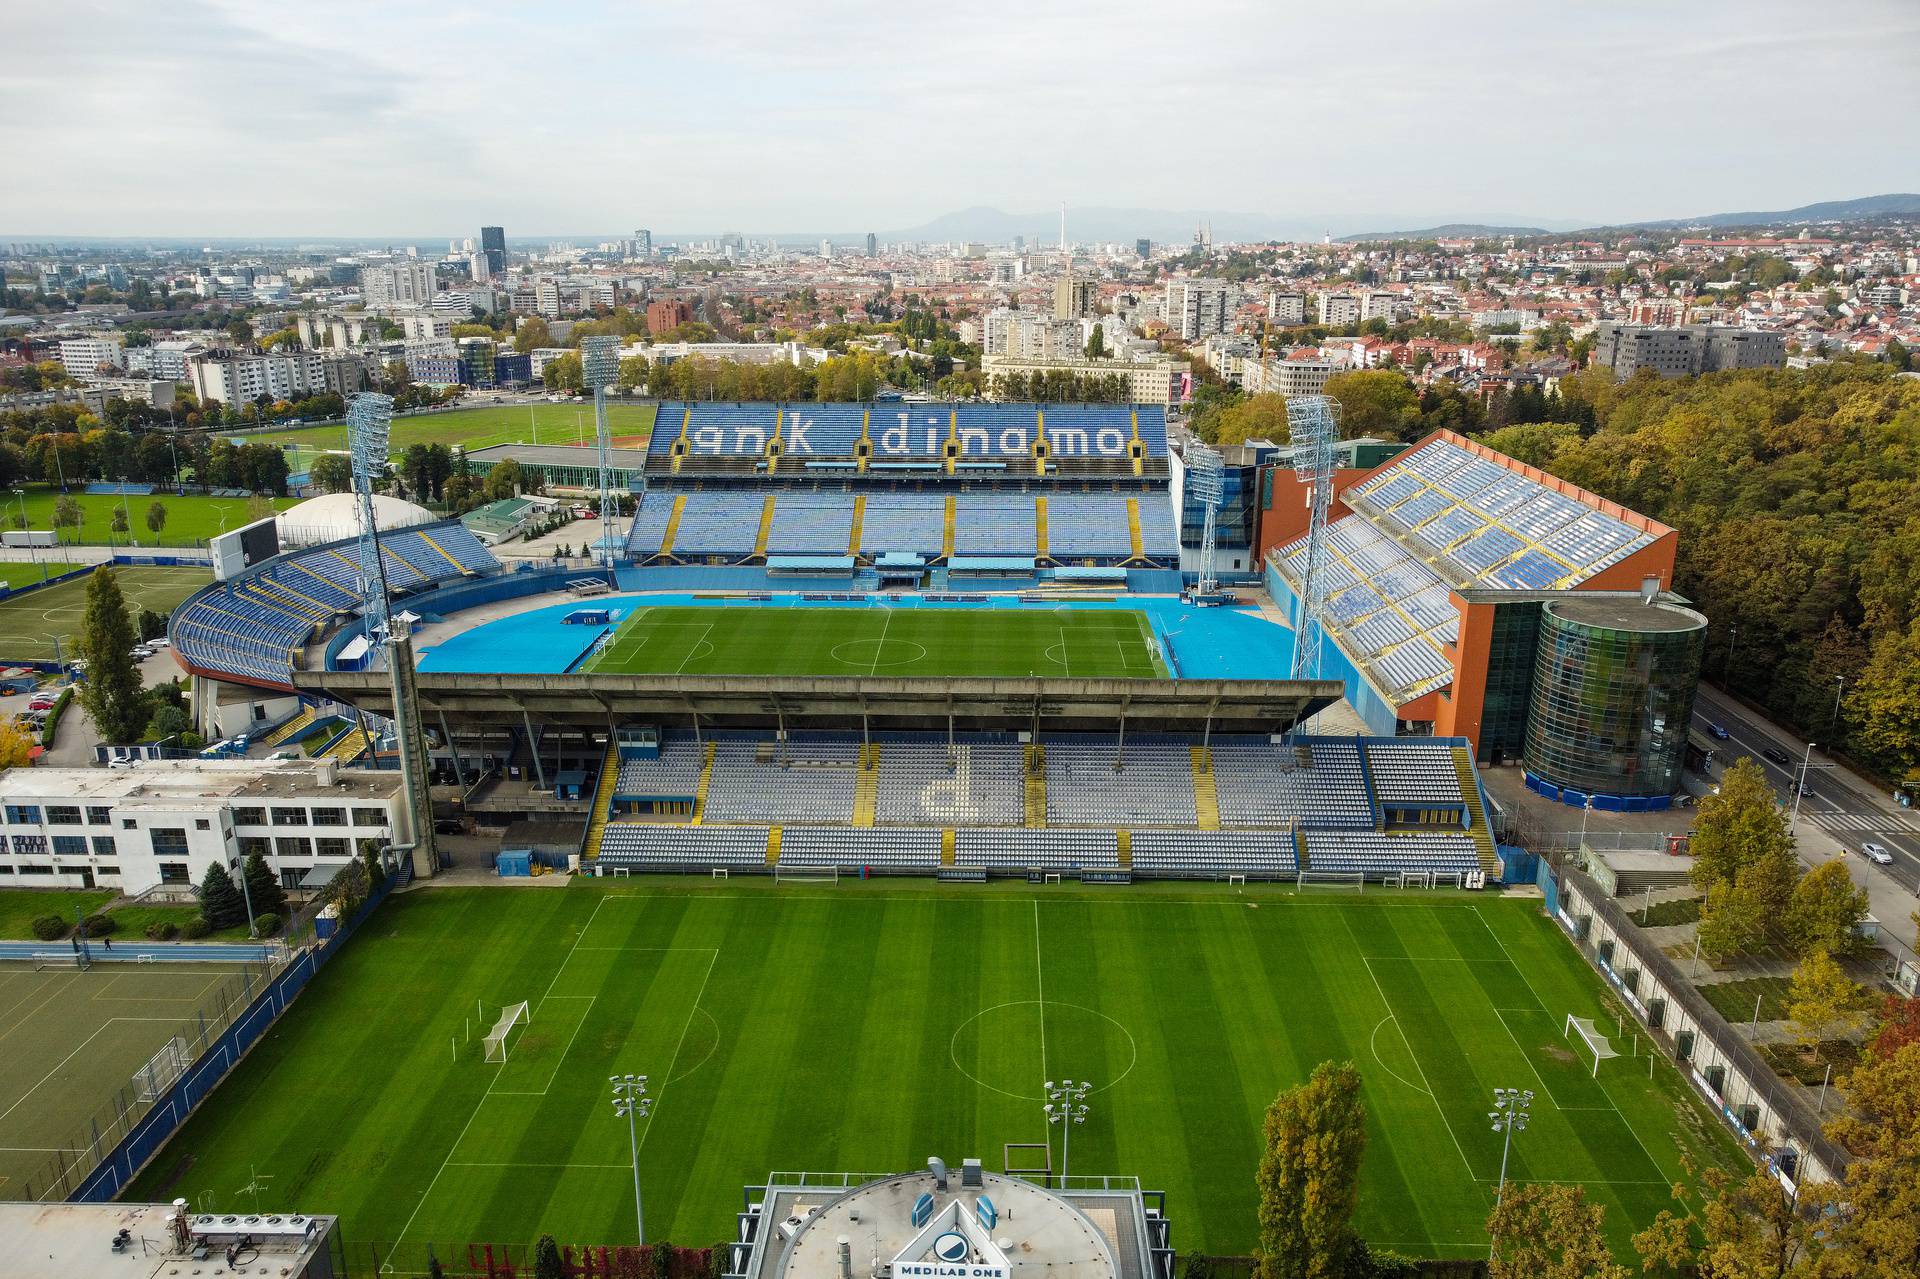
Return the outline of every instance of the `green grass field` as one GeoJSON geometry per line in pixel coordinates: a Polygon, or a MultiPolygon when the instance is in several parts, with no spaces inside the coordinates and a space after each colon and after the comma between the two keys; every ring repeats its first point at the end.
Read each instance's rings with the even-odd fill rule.
{"type": "Polygon", "coordinates": [[[22,562],[0,561],[0,584],[12,589],[37,584],[49,577],[57,576],[78,566],[70,563],[44,560],[22,562]]]}
{"type": "MultiPolygon", "coordinates": [[[[89,970],[34,971],[29,962],[0,963],[0,1046],[4,1046],[7,1069],[0,1072],[0,1197],[10,1198],[47,1185],[49,1168],[73,1163],[60,1149],[86,1137],[95,1118],[106,1132],[118,1110],[112,1099],[169,1039],[179,1034],[192,1041],[198,1032],[198,1014],[206,1010],[210,1022],[222,1004],[245,1006],[246,991],[237,965],[97,963],[89,970]]],[[[49,943],[49,951],[66,949],[66,942],[49,943]]]]}
{"type": "MultiPolygon", "coordinates": [[[[461,445],[469,449],[504,443],[589,444],[595,440],[594,410],[590,401],[460,409],[398,417],[391,424],[390,451],[397,455],[413,444],[461,445]]],[[[345,424],[234,435],[245,440],[295,446],[294,471],[305,470],[319,454],[346,451],[345,424]]],[[[655,405],[611,403],[608,410],[610,431],[622,447],[643,447],[655,421],[655,405]]]]}
{"type": "Polygon", "coordinates": [[[69,922],[73,921],[76,910],[89,916],[115,896],[113,892],[102,890],[54,890],[0,889],[0,939],[34,939],[31,924],[34,919],[52,913],[69,922]]]}
{"type": "Polygon", "coordinates": [[[1144,613],[1135,610],[973,611],[939,609],[721,608],[687,606],[642,608],[622,622],[607,645],[586,662],[585,671],[623,673],[938,676],[993,676],[1064,675],[1089,678],[1166,677],[1144,613]]]}
{"type": "Polygon", "coordinates": [[[741,1187],[775,1170],[888,1171],[974,1155],[1000,1169],[1004,1143],[1046,1141],[1040,1084],[1061,1075],[1093,1081],[1090,1119],[1073,1133],[1071,1172],[1129,1174],[1165,1192],[1181,1249],[1240,1254],[1255,1240],[1255,1175],[1264,1107],[1324,1059],[1352,1060],[1363,1070],[1370,1123],[1358,1224],[1372,1241],[1415,1255],[1481,1255],[1502,1147],[1484,1118],[1496,1085],[1535,1089],[1532,1126],[1513,1143],[1511,1176],[1578,1181],[1604,1206],[1617,1240],[1664,1206],[1682,1154],[1731,1162],[1735,1149],[1670,1068],[1625,1055],[1593,1077],[1560,1037],[1569,1011],[1611,1022],[1598,981],[1532,900],[1143,885],[1118,890],[899,881],[789,884],[736,880],[580,881],[560,891],[436,887],[390,900],[127,1193],[136,1202],[183,1196],[222,1211],[242,1206],[236,1190],[261,1174],[282,1207],[343,1214],[354,1242],[521,1243],[546,1230],[570,1242],[624,1242],[634,1231],[626,1129],[608,1104],[609,1074],[646,1073],[655,1103],[639,1149],[649,1238],[699,1246],[731,1235],[741,1187]],[[522,999],[533,1006],[503,1065],[483,1061],[481,1024],[522,999]]]}
{"type": "MultiPolygon", "coordinates": [[[[55,648],[50,636],[58,636],[65,655],[72,655],[71,640],[78,630],[89,579],[82,578],[0,601],[0,660],[52,660],[55,648]]],[[[209,569],[184,566],[150,567],[120,565],[115,568],[118,583],[130,609],[136,614],[143,608],[167,614],[195,590],[213,580],[209,569]]]]}
{"type": "MultiPolygon", "coordinates": [[[[59,529],[59,540],[68,543],[132,546],[135,550],[200,545],[223,530],[233,531],[249,522],[250,499],[176,495],[163,491],[144,496],[71,493],[84,515],[78,528],[59,529]],[[147,509],[156,500],[164,505],[169,516],[157,539],[145,523],[147,509]],[[112,516],[125,502],[131,535],[112,533],[112,516]]],[[[51,530],[54,507],[59,495],[52,488],[41,486],[27,490],[25,500],[29,529],[51,530]]],[[[0,514],[8,528],[16,527],[21,500],[15,496],[0,514]]],[[[271,499],[276,511],[296,505],[300,498],[271,499]]],[[[45,552],[57,556],[57,548],[45,552]]]]}

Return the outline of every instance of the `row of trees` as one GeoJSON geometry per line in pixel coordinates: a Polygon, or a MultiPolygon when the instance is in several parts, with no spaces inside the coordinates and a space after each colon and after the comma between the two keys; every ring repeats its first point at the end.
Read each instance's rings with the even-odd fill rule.
{"type": "Polygon", "coordinates": [[[1132,398],[1129,379],[1123,374],[1079,374],[1067,369],[1048,368],[1026,373],[1017,372],[999,375],[992,379],[993,396],[1000,400],[1075,403],[1124,403],[1132,398]]]}
{"type": "MultiPolygon", "coordinates": [[[[1672,1206],[1632,1238],[1640,1274],[1707,1279],[1908,1279],[1920,1271],[1920,1033],[1878,1038],[1842,1086],[1848,1105],[1827,1134],[1853,1157],[1842,1183],[1801,1182],[1796,1199],[1767,1168],[1739,1174],[1683,1163],[1672,1206]]],[[[1257,1279],[1370,1279],[1414,1273],[1411,1262],[1369,1250],[1352,1225],[1367,1138],[1361,1076],[1353,1064],[1326,1061],[1304,1083],[1281,1093],[1267,1110],[1258,1179],[1257,1279]]],[[[1495,1245],[1488,1271],[1491,1279],[1628,1279],[1629,1269],[1615,1259],[1607,1237],[1605,1205],[1590,1202],[1578,1184],[1513,1182],[1506,1184],[1486,1225],[1495,1245]]]]}
{"type": "Polygon", "coordinates": [[[76,429],[31,433],[8,430],[0,440],[0,488],[28,481],[72,486],[95,482],[132,481],[171,486],[177,474],[205,485],[285,495],[288,469],[282,449],[265,442],[238,444],[201,433],[170,434],[157,432],[135,434],[99,425],[97,419],[85,418],[90,425],[76,429]]]}

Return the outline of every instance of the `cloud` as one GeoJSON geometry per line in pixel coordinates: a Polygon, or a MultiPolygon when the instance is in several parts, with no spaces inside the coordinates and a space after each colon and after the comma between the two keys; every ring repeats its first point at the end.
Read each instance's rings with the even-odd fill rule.
{"type": "Polygon", "coordinates": [[[1684,6],[1623,0],[1601,9],[1505,0],[1376,0],[1339,7],[1292,4],[979,3],[947,12],[866,3],[443,4],[84,0],[15,14],[0,112],[20,126],[0,134],[0,228],[18,234],[449,236],[498,220],[515,233],[609,233],[621,229],[770,231],[905,226],[975,203],[1024,210],[1069,204],[1254,210],[1374,224],[1393,211],[1602,220],[1680,215],[1920,187],[1920,160],[1886,128],[1835,127],[1841,104],[1875,103],[1873,118],[1897,122],[1920,110],[1920,8],[1887,0],[1820,13],[1780,0],[1696,0],[1684,6]]]}

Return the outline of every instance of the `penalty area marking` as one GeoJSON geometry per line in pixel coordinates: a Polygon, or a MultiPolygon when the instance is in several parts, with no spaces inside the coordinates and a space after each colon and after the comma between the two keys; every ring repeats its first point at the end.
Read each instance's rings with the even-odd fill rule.
{"type": "Polygon", "coordinates": [[[1029,999],[1004,1002],[981,1009],[958,1025],[950,1039],[949,1056],[957,1071],[980,1087],[1016,1100],[1045,1101],[1042,1095],[1016,1092],[1001,1088],[978,1077],[961,1064],[957,1051],[957,1040],[969,1026],[990,1014],[1009,1008],[1041,1007],[1043,1036],[1045,1012],[1049,1008],[1072,1009],[1106,1021],[1126,1036],[1129,1047],[1129,1059],[1125,1068],[1110,1082],[1093,1090],[1097,1093],[1107,1091],[1118,1086],[1134,1070],[1138,1060],[1137,1042],[1126,1026],[1114,1018],[1095,1009],[1069,1002],[1029,999]]]}

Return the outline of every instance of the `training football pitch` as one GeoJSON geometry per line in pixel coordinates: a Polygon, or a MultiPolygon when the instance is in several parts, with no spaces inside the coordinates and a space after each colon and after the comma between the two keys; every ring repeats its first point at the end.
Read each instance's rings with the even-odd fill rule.
{"type": "Polygon", "coordinates": [[[1167,674],[1145,613],[1135,609],[975,610],[940,608],[733,608],[679,606],[638,609],[609,638],[581,667],[598,673],[1028,677],[1034,675],[1094,678],[1160,678],[1167,674]]]}
{"type": "MultiPolygon", "coordinates": [[[[196,1042],[203,1011],[211,1021],[221,1007],[244,1007],[249,997],[240,964],[96,962],[91,969],[36,969],[30,961],[0,962],[0,1074],[0,1199],[42,1194],[53,1170],[70,1169],[81,1156],[72,1153],[76,1142],[89,1141],[96,1121],[110,1149],[121,1108],[138,1104],[131,1079],[173,1036],[196,1042]]],[[[69,943],[59,940],[45,945],[48,954],[68,953],[69,943]]]]}
{"type": "MultiPolygon", "coordinates": [[[[582,445],[594,443],[596,427],[592,402],[588,401],[490,406],[405,415],[394,418],[389,438],[390,452],[397,456],[413,444],[460,445],[469,450],[500,444],[582,445]]],[[[293,447],[295,471],[306,470],[315,458],[327,452],[346,452],[346,426],[342,423],[233,436],[251,443],[268,443],[293,447]]],[[[644,448],[656,417],[656,405],[616,403],[608,406],[609,429],[618,447],[644,448]]]]}
{"type": "Polygon", "coordinates": [[[243,1205],[237,1188],[267,1177],[278,1208],[343,1214],[354,1240],[446,1249],[463,1242],[527,1243],[544,1230],[575,1243],[624,1243],[634,1236],[627,1125],[613,1114],[606,1080],[615,1073],[647,1074],[654,1108],[638,1129],[648,1237],[697,1247],[732,1236],[741,1187],[776,1170],[880,1172],[975,1156],[1000,1169],[1005,1143],[1061,1143],[1040,1111],[1043,1080],[1091,1080],[1087,1122],[1072,1131],[1071,1174],[1126,1174],[1165,1192],[1180,1248],[1240,1254],[1253,1245],[1261,1118],[1272,1097],[1324,1060],[1353,1060],[1364,1075],[1369,1128],[1358,1224],[1373,1242],[1416,1255],[1481,1255],[1502,1149],[1485,1118],[1496,1085],[1535,1090],[1531,1126],[1513,1142],[1510,1176],[1584,1183],[1620,1241],[1664,1205],[1683,1152],[1711,1162],[1739,1158],[1672,1069],[1624,1053],[1593,1077],[1560,1036],[1569,1011],[1614,1025],[1599,983],[1533,901],[1471,896],[1196,886],[940,885],[925,881],[805,883],[663,879],[577,882],[563,889],[427,888],[390,899],[127,1193],[136,1202],[184,1196],[222,1211],[243,1205]],[[481,1037],[506,1004],[532,1005],[504,1064],[485,1062],[481,1037]]]}
{"type": "MultiPolygon", "coordinates": [[[[52,637],[59,637],[63,656],[72,656],[72,640],[79,630],[89,578],[82,578],[0,600],[0,660],[52,660],[56,652],[52,637]]],[[[153,567],[116,565],[113,572],[130,611],[136,617],[142,608],[166,615],[193,592],[213,579],[209,569],[186,566],[153,567]]]]}

